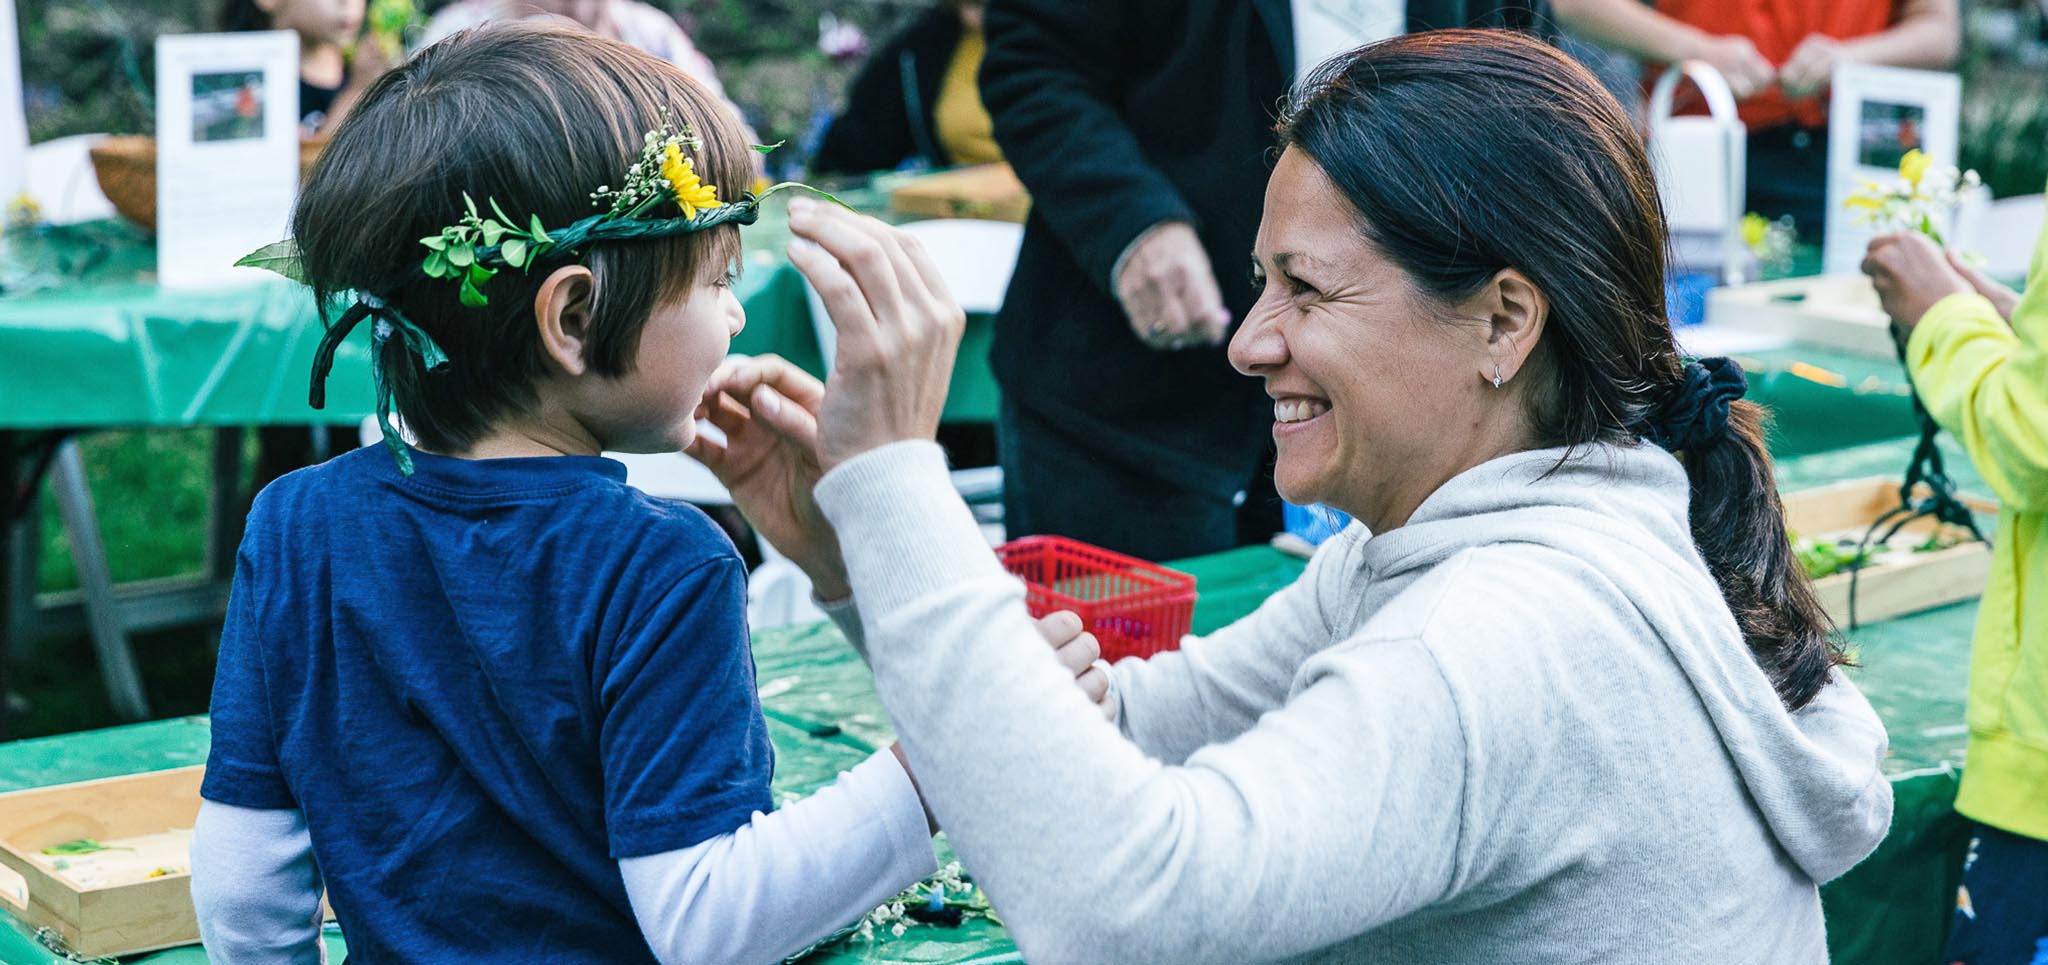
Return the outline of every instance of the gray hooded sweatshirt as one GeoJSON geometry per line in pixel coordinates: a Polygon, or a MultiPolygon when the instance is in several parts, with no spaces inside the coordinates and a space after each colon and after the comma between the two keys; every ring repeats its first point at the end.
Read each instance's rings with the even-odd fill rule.
{"type": "Polygon", "coordinates": [[[1021,588],[990,556],[931,444],[899,443],[864,455],[828,473],[816,492],[844,547],[875,678],[927,801],[1031,962],[1243,962],[1276,960],[1450,963],[1528,962],[1817,963],[1827,960],[1817,885],[1854,866],[1884,837],[1891,813],[1883,728],[1862,695],[1840,674],[1805,709],[1788,713],[1751,656],[1688,534],[1688,481],[1675,458],[1649,447],[1521,452],[1469,470],[1437,489],[1403,527],[1375,536],[1356,526],[1324,545],[1301,578],[1238,623],[1167,654],[1115,667],[1121,726],[1107,723],[1051,658],[1023,607],[1021,588]]]}

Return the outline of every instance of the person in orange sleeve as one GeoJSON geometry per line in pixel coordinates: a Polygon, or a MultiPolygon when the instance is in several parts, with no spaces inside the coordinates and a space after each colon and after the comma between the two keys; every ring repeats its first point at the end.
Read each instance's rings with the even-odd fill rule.
{"type": "Polygon", "coordinates": [[[1553,14],[1560,24],[1580,36],[1643,60],[1647,79],[1667,64],[1689,59],[1707,61],[1727,78],[1748,131],[1747,209],[1773,218],[1791,214],[1802,239],[1820,241],[1824,231],[1827,166],[1827,88],[1836,65],[1855,63],[1942,70],[1954,62],[1960,43],[1958,0],[1653,0],[1553,0],[1553,14]]]}

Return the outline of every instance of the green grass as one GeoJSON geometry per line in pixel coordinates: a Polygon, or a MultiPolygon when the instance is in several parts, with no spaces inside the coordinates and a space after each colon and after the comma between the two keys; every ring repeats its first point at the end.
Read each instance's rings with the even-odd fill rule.
{"type": "MultiPolygon", "coordinates": [[[[198,573],[204,565],[204,542],[212,445],[211,429],[182,429],[140,432],[110,432],[87,435],[80,442],[113,579],[120,582],[198,573]]],[[[38,569],[39,588],[46,592],[76,588],[69,542],[63,534],[55,502],[46,488],[42,505],[43,552],[38,569]]]]}
{"type": "MultiPolygon", "coordinates": [[[[186,429],[139,432],[103,432],[82,437],[81,447],[113,579],[120,582],[199,573],[203,567],[212,445],[212,430],[186,429]]],[[[120,724],[105,696],[88,638],[47,641],[14,654],[7,685],[24,703],[9,717],[7,737],[18,739],[120,724]]],[[[210,691],[218,628],[196,627],[131,636],[153,713],[164,718],[205,712],[210,691]]],[[[38,586],[44,592],[76,588],[69,542],[64,536],[54,500],[44,487],[38,586]]]]}

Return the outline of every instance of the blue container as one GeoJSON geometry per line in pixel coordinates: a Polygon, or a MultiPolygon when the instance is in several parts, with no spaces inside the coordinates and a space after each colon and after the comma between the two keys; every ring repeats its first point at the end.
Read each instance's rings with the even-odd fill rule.
{"type": "Polygon", "coordinates": [[[1673,326],[1697,325],[1705,320],[1706,294],[1717,285],[1717,276],[1711,272],[1673,272],[1667,276],[1666,288],[1667,314],[1673,326]]]}
{"type": "Polygon", "coordinates": [[[1314,545],[1318,545],[1340,532],[1351,523],[1351,518],[1344,512],[1319,504],[1304,507],[1283,502],[1283,524],[1286,531],[1314,545]]]}

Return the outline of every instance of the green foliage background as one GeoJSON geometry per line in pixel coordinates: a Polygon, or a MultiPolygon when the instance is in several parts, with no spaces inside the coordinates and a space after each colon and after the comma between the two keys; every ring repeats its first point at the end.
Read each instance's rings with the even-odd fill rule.
{"type": "MultiPolygon", "coordinates": [[[[81,132],[146,133],[153,127],[149,90],[153,82],[152,42],[157,35],[211,29],[221,0],[18,0],[24,81],[30,93],[30,135],[33,142],[81,132]]],[[[717,65],[727,90],[768,140],[800,143],[817,111],[835,109],[857,64],[837,64],[817,49],[819,16],[829,13],[863,28],[872,47],[929,4],[923,0],[653,0],[682,21],[696,43],[717,65]]],[[[418,6],[430,13],[448,0],[424,0],[418,6]]]]}

